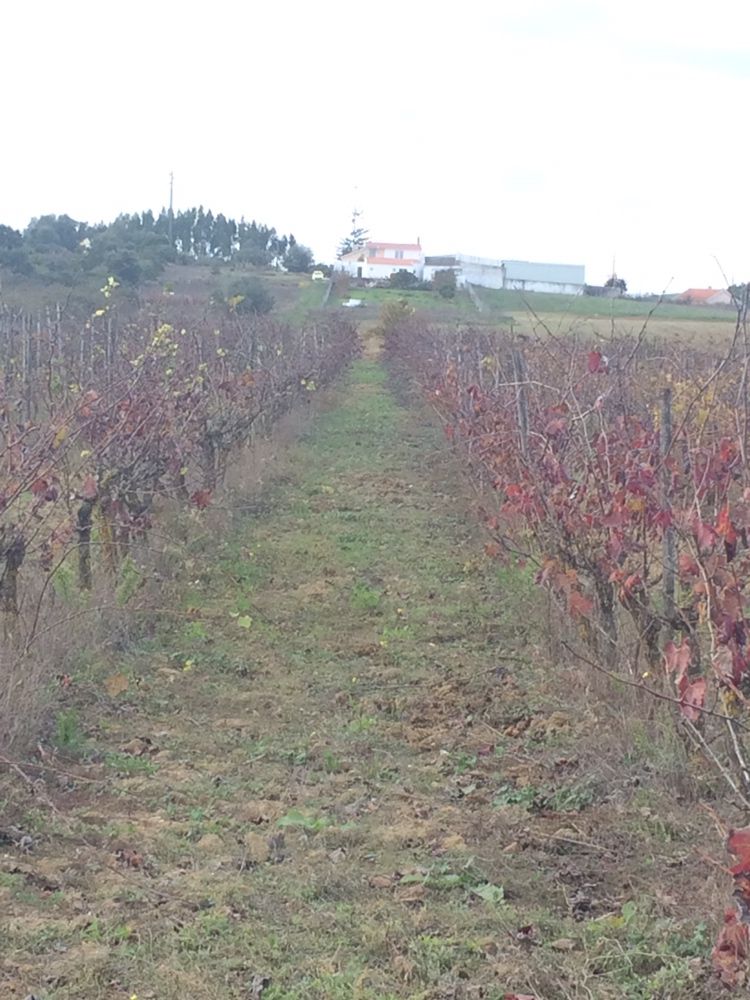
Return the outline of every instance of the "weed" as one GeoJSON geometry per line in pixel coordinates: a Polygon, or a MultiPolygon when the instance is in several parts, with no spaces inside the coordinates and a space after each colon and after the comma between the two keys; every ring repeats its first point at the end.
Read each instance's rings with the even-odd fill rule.
{"type": "Polygon", "coordinates": [[[331,774],[342,772],[342,764],[339,758],[330,750],[326,750],[323,756],[323,768],[326,773],[331,774]]]}
{"type": "Polygon", "coordinates": [[[482,873],[476,868],[473,857],[467,860],[459,863],[449,860],[441,861],[425,869],[418,869],[413,872],[403,875],[399,883],[403,885],[418,884],[431,889],[444,891],[461,888],[490,902],[497,903],[504,898],[503,888],[489,884],[482,873]]]}
{"type": "Polygon", "coordinates": [[[695,968],[690,960],[704,956],[708,945],[707,927],[700,923],[689,937],[682,936],[672,920],[653,917],[649,912],[632,902],[624,903],[619,915],[588,922],[584,928],[586,945],[600,974],[606,976],[622,990],[622,995],[638,1000],[651,1000],[658,996],[675,996],[681,987],[687,987],[695,978],[695,968]]]}
{"type": "Polygon", "coordinates": [[[550,809],[561,812],[578,812],[590,806],[594,800],[595,792],[590,782],[583,782],[567,786],[561,786],[545,798],[545,806],[550,809]]]}
{"type": "Polygon", "coordinates": [[[352,588],[350,599],[350,605],[354,611],[374,611],[379,608],[381,601],[381,593],[365,584],[359,583],[352,588]]]}
{"type": "Polygon", "coordinates": [[[209,912],[198,914],[197,920],[181,928],[178,933],[178,947],[184,951],[209,954],[218,940],[227,938],[233,932],[233,925],[227,915],[209,912]]]}
{"type": "Polygon", "coordinates": [[[573,785],[550,788],[532,785],[516,786],[507,783],[500,786],[493,800],[493,805],[498,806],[514,805],[529,811],[545,809],[560,812],[577,812],[589,807],[594,800],[594,789],[590,783],[586,781],[573,785]]]}
{"type": "Polygon", "coordinates": [[[265,740],[261,738],[247,740],[243,746],[247,755],[247,761],[251,763],[260,761],[268,755],[269,749],[265,740]]]}
{"type": "Polygon", "coordinates": [[[308,762],[309,756],[309,752],[306,746],[296,748],[292,748],[278,753],[278,759],[290,766],[294,766],[298,767],[303,766],[308,762]]]}
{"type": "Polygon", "coordinates": [[[347,727],[347,732],[351,735],[361,735],[366,733],[373,729],[377,724],[377,719],[373,717],[362,715],[350,721],[347,727]]]}
{"type": "Polygon", "coordinates": [[[132,598],[144,582],[142,573],[135,563],[132,558],[128,555],[123,561],[118,573],[118,579],[116,593],[117,603],[122,606],[126,605],[132,598]]]}
{"type": "Polygon", "coordinates": [[[142,756],[138,757],[123,753],[117,752],[110,752],[105,755],[104,761],[107,766],[120,774],[127,776],[131,776],[140,774],[145,775],[154,775],[158,769],[152,760],[146,756],[142,756]]]}
{"type": "Polygon", "coordinates": [[[386,626],[381,630],[380,639],[382,644],[386,645],[391,641],[400,641],[412,638],[412,630],[410,626],[405,625],[399,626],[386,626]]]}
{"type": "Polygon", "coordinates": [[[540,797],[540,793],[539,789],[531,785],[518,787],[508,784],[503,784],[498,790],[493,799],[493,806],[500,806],[515,805],[527,810],[530,810],[536,806],[540,797]]]}
{"type": "Polygon", "coordinates": [[[55,727],[54,742],[57,747],[73,755],[80,755],[86,750],[86,739],[81,727],[81,723],[77,711],[71,708],[59,712],[55,721],[55,727]]]}
{"type": "Polygon", "coordinates": [[[278,820],[277,825],[282,828],[299,828],[307,832],[316,833],[328,828],[331,824],[329,818],[304,813],[297,809],[292,809],[278,820]]]}
{"type": "Polygon", "coordinates": [[[208,640],[208,633],[204,624],[198,621],[191,621],[186,624],[183,630],[185,640],[189,642],[202,642],[208,640]]]}
{"type": "Polygon", "coordinates": [[[110,926],[95,916],[84,928],[81,934],[82,940],[100,943],[105,943],[111,946],[120,944],[132,937],[133,933],[133,927],[127,924],[114,924],[110,926]]]}
{"type": "Polygon", "coordinates": [[[505,892],[503,887],[490,883],[485,883],[472,887],[471,892],[489,905],[495,907],[505,902],[505,892]]]}
{"type": "Polygon", "coordinates": [[[420,935],[416,940],[410,943],[408,955],[415,967],[414,972],[415,978],[425,982],[431,982],[438,981],[442,975],[451,969],[455,962],[456,948],[453,943],[434,935],[420,935]]]}
{"type": "Polygon", "coordinates": [[[449,763],[455,774],[459,775],[467,772],[476,767],[478,759],[476,755],[465,751],[458,751],[449,755],[449,763]]]}
{"type": "Polygon", "coordinates": [[[69,560],[58,565],[52,577],[52,584],[55,592],[66,605],[77,605],[83,602],[78,582],[77,572],[73,562],[69,560]]]}

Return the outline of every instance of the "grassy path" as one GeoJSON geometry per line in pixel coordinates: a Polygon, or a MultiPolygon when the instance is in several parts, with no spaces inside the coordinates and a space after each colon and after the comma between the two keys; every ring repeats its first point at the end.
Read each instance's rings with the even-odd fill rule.
{"type": "MultiPolygon", "coordinates": [[[[513,991],[545,997],[681,997],[710,995],[697,981],[706,938],[677,898],[654,903],[654,872],[682,852],[680,838],[645,793],[612,794],[612,775],[589,770],[598,747],[580,742],[593,718],[571,716],[545,685],[540,604],[527,574],[490,566],[460,495],[459,475],[434,426],[394,397],[379,361],[366,358],[282,461],[273,485],[221,537],[190,552],[181,598],[186,621],[138,640],[115,667],[129,685],[119,694],[92,679],[113,674],[112,663],[82,666],[62,728],[69,759],[47,775],[47,792],[58,811],[28,809],[22,821],[35,842],[30,854],[10,849],[0,864],[0,900],[8,928],[0,970],[0,995],[20,998],[31,992],[44,1000],[344,1000],[500,998],[513,991]],[[89,681],[97,697],[75,702],[89,681]]],[[[669,883],[682,903],[679,872],[669,883]]]]}

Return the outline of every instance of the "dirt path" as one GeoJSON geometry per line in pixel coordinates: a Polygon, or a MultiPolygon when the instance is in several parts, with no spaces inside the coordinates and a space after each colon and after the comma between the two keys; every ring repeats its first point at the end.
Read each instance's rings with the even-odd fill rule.
{"type": "Polygon", "coordinates": [[[638,778],[665,764],[669,748],[644,745],[631,762],[608,763],[608,732],[590,709],[572,707],[568,679],[551,686],[543,608],[528,573],[490,565],[462,497],[458,469],[427,416],[398,402],[377,359],[367,356],[279,466],[273,486],[235,518],[226,536],[195,545],[188,555],[181,597],[182,625],[165,625],[130,646],[117,663],[82,663],[57,732],[67,751],[45,773],[42,789],[59,811],[28,798],[16,821],[34,841],[27,852],[8,833],[0,862],[0,902],[8,932],[0,965],[0,996],[54,1000],[349,1000],[500,998],[515,991],[540,997],[704,997],[711,994],[702,973],[707,936],[697,919],[714,901],[696,899],[689,867],[693,813],[672,817],[638,778]]]}

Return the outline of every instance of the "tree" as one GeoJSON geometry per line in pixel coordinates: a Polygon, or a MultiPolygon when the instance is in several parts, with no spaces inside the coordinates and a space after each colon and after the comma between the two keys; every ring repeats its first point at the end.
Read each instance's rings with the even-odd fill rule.
{"type": "Polygon", "coordinates": [[[31,275],[34,270],[24,247],[21,233],[6,225],[0,225],[0,268],[5,268],[9,271],[16,274],[31,275]]]}
{"type": "Polygon", "coordinates": [[[312,251],[307,247],[302,244],[296,242],[288,247],[282,259],[283,266],[288,271],[294,273],[303,273],[308,271],[312,266],[314,259],[312,251]]]}
{"type": "Polygon", "coordinates": [[[22,246],[23,238],[20,232],[6,225],[0,225],[0,250],[13,250],[18,249],[22,246]]]}
{"type": "Polygon", "coordinates": [[[355,209],[352,216],[352,228],[350,233],[339,244],[337,252],[337,256],[339,259],[346,254],[362,248],[369,238],[369,234],[367,230],[359,225],[358,222],[361,212],[355,209]]]}
{"type": "Polygon", "coordinates": [[[81,241],[87,234],[87,227],[85,223],[79,222],[66,215],[57,216],[53,215],[47,215],[31,221],[24,234],[24,239],[31,245],[40,249],[47,247],[61,247],[69,251],[74,252],[78,250],[81,241]]]}
{"type": "Polygon", "coordinates": [[[623,295],[627,290],[627,285],[626,281],[614,274],[605,282],[604,287],[609,288],[617,288],[623,295]]]}
{"type": "Polygon", "coordinates": [[[211,251],[212,255],[227,260],[231,257],[236,231],[236,226],[233,220],[228,220],[221,212],[215,217],[211,243],[211,251]]]}
{"type": "Polygon", "coordinates": [[[440,296],[447,299],[451,299],[455,297],[457,286],[456,272],[452,269],[446,269],[435,272],[432,283],[433,289],[437,291],[440,296]]]}

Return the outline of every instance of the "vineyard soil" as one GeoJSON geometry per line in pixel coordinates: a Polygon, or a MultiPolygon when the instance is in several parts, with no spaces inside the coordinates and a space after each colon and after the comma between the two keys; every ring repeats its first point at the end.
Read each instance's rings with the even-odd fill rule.
{"type": "Polygon", "coordinates": [[[330,397],[309,430],[277,463],[272,484],[240,504],[224,537],[193,544],[173,613],[114,660],[91,658],[71,678],[56,725],[58,748],[25,769],[36,790],[6,783],[0,829],[0,904],[4,917],[0,996],[46,1000],[273,1000],[502,999],[507,993],[556,998],[703,998],[715,995],[707,959],[726,896],[726,875],[706,865],[705,854],[723,861],[721,837],[681,783],[681,748],[669,734],[650,731],[647,707],[625,727],[616,705],[590,693],[590,678],[562,659],[549,640],[546,602],[525,570],[488,561],[458,466],[429,413],[390,379],[377,357],[365,357],[330,397]]]}

